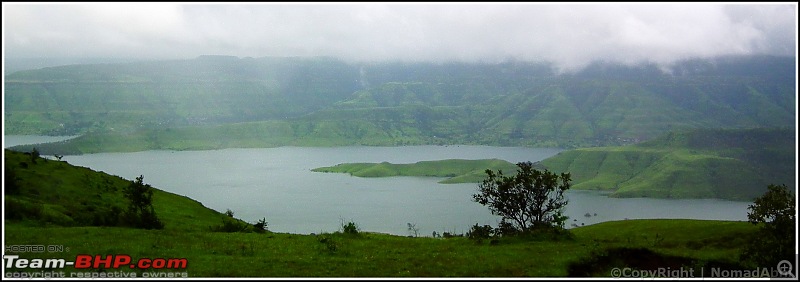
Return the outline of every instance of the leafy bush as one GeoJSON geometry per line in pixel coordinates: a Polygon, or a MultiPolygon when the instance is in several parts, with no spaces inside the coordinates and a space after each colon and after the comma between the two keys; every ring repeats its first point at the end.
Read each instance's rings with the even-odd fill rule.
{"type": "Polygon", "coordinates": [[[40,157],[40,153],[37,148],[34,147],[30,153],[29,154],[31,158],[31,162],[34,164],[36,164],[37,159],[41,158],[40,157]]]}
{"type": "Polygon", "coordinates": [[[227,208],[225,213],[226,217],[222,217],[222,224],[208,227],[213,232],[224,232],[231,233],[235,232],[250,233],[248,232],[264,233],[268,231],[268,223],[265,218],[260,219],[253,223],[252,224],[236,218],[233,216],[234,212],[227,208]]]}
{"type": "Polygon", "coordinates": [[[519,230],[512,224],[503,220],[499,224],[499,225],[495,230],[495,235],[500,236],[514,236],[518,234],[519,230]]]}
{"type": "Polygon", "coordinates": [[[465,235],[463,234],[459,234],[451,233],[446,231],[442,233],[442,237],[445,238],[462,237],[465,235]]]}
{"type": "Polygon", "coordinates": [[[477,223],[475,225],[471,227],[470,231],[467,232],[466,235],[469,239],[478,240],[486,239],[490,238],[494,235],[495,231],[490,225],[479,226],[477,223]]]}
{"type": "Polygon", "coordinates": [[[254,230],[259,233],[264,233],[262,232],[268,231],[267,223],[266,218],[262,218],[255,223],[253,225],[254,230]]]}
{"type": "Polygon", "coordinates": [[[124,194],[129,202],[128,209],[123,215],[123,222],[134,227],[148,229],[163,229],[163,224],[157,216],[152,205],[152,196],[153,194],[152,187],[148,184],[143,183],[143,176],[140,175],[138,178],[123,190],[124,194]]]}
{"type": "Polygon", "coordinates": [[[359,234],[360,230],[359,226],[355,223],[351,221],[347,222],[346,224],[342,221],[341,225],[342,233],[354,235],[359,234]]]}
{"type": "Polygon", "coordinates": [[[741,260],[751,264],[756,267],[771,267],[784,260],[792,261],[796,258],[794,250],[797,240],[795,231],[796,217],[796,203],[794,194],[785,184],[780,185],[768,185],[768,192],[755,199],[753,204],[748,207],[748,221],[753,224],[759,226],[758,232],[754,235],[754,239],[742,249],[741,260]]]}
{"type": "Polygon", "coordinates": [[[336,253],[339,249],[338,243],[334,240],[332,236],[325,234],[318,236],[318,240],[323,246],[324,250],[330,253],[336,253]]]}
{"type": "Polygon", "coordinates": [[[44,206],[40,203],[33,203],[23,200],[12,198],[4,198],[5,208],[5,219],[13,219],[17,220],[26,219],[39,219],[43,218],[44,210],[44,206]]]}
{"type": "Polygon", "coordinates": [[[237,232],[248,232],[252,231],[252,225],[237,219],[233,218],[222,218],[222,224],[215,226],[210,227],[212,232],[226,232],[230,233],[237,232]]]}

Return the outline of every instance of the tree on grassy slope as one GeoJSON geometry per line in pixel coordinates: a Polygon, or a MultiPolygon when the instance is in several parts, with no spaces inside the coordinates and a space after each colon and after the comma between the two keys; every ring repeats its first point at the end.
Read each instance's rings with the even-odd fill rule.
{"type": "Polygon", "coordinates": [[[493,214],[502,216],[502,223],[506,228],[510,226],[523,234],[538,230],[550,230],[556,228],[563,229],[566,218],[563,214],[563,209],[568,202],[563,193],[570,188],[571,175],[567,173],[555,174],[547,170],[541,171],[533,168],[532,162],[517,162],[518,169],[517,174],[512,176],[504,176],[501,169],[496,172],[489,169],[485,171],[487,176],[479,186],[479,192],[473,195],[473,200],[483,205],[488,206],[493,214]]]}
{"type": "Polygon", "coordinates": [[[742,255],[743,260],[754,264],[758,267],[776,267],[780,261],[785,260],[795,263],[795,251],[796,235],[795,231],[796,207],[795,197],[786,185],[768,185],[768,191],[763,195],[755,199],[753,204],[748,207],[748,221],[761,227],[753,239],[744,249],[742,255]]]}
{"type": "Polygon", "coordinates": [[[148,184],[143,183],[143,176],[138,176],[136,180],[123,190],[124,193],[129,202],[128,208],[123,215],[124,222],[134,227],[148,229],[163,229],[163,224],[157,216],[152,205],[152,196],[153,194],[152,187],[148,184]]]}

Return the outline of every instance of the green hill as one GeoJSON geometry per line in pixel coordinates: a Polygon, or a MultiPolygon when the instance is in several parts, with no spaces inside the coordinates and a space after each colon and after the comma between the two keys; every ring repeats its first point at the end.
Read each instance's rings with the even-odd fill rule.
{"type": "Polygon", "coordinates": [[[4,77],[6,134],[54,134],[71,135],[100,130],[128,131],[145,128],[238,122],[296,117],[326,107],[332,103],[344,99],[357,89],[357,68],[329,58],[240,58],[228,56],[202,56],[192,60],[180,60],[88,65],[72,65],[14,72],[4,77]]]}
{"type": "Polygon", "coordinates": [[[381,177],[404,176],[441,177],[449,178],[439,182],[441,183],[477,183],[482,181],[485,177],[485,169],[502,170],[508,173],[515,172],[517,168],[516,165],[506,161],[497,159],[473,160],[449,159],[450,160],[428,161],[422,161],[411,164],[394,164],[386,162],[380,163],[355,163],[339,164],[335,166],[316,168],[311,171],[324,172],[348,173],[351,175],[359,177],[381,177]]]}
{"type": "Polygon", "coordinates": [[[574,189],[591,189],[612,191],[611,196],[620,197],[697,198],[718,198],[738,200],[750,200],[764,193],[768,184],[785,184],[793,188],[796,176],[795,157],[795,131],[788,129],[760,129],[738,130],[705,129],[670,133],[650,141],[630,146],[586,148],[564,151],[539,163],[552,171],[568,171],[572,173],[574,189]]]}
{"type": "MultiPolygon", "coordinates": [[[[27,225],[42,226],[116,226],[118,217],[126,208],[126,201],[122,191],[132,181],[83,167],[73,166],[65,162],[38,158],[34,164],[30,155],[4,149],[5,173],[4,186],[5,222],[19,222],[27,225]]],[[[206,230],[212,226],[218,225],[226,215],[205,207],[200,203],[189,198],[160,190],[154,188],[153,205],[156,213],[164,224],[166,230],[206,230]]]]}
{"type": "Polygon", "coordinates": [[[570,147],[605,146],[628,144],[651,139],[670,131],[695,128],[745,128],[775,126],[792,126],[796,112],[796,67],[793,58],[757,56],[719,58],[711,60],[689,60],[677,63],[669,74],[652,65],[630,66],[595,64],[577,74],[556,74],[545,64],[514,62],[491,64],[443,63],[396,63],[352,64],[329,58],[241,58],[222,56],[205,56],[189,60],[63,66],[15,72],[4,77],[4,117],[6,134],[88,135],[72,147],[82,147],[81,152],[100,152],[177,148],[202,149],[234,146],[468,144],[511,146],[570,147]],[[219,140],[221,132],[233,133],[219,140]],[[208,140],[196,137],[204,135],[213,136],[208,140]],[[265,142],[256,136],[268,136],[265,142]]]}
{"type": "Polygon", "coordinates": [[[104,218],[125,200],[119,191],[131,181],[60,161],[38,158],[34,164],[30,155],[4,150],[4,242],[7,247],[5,255],[18,255],[20,259],[61,259],[73,262],[78,255],[129,255],[134,261],[144,258],[184,259],[187,263],[185,268],[141,269],[129,267],[99,269],[77,269],[69,267],[50,272],[35,268],[4,267],[5,274],[24,278],[61,273],[75,279],[79,275],[116,275],[169,278],[228,277],[556,277],[589,275],[608,277],[613,267],[623,267],[613,262],[624,261],[624,266],[646,269],[646,261],[655,260],[670,266],[705,267],[722,265],[732,269],[743,269],[737,262],[738,254],[758,228],[746,222],[691,220],[629,220],[603,223],[572,229],[572,236],[564,239],[503,237],[492,241],[474,241],[464,237],[436,238],[427,237],[411,238],[362,231],[358,234],[329,233],[311,234],[212,232],[209,227],[217,225],[228,216],[207,208],[188,198],[156,189],[153,197],[155,210],[166,226],[161,230],[148,230],[108,225],[104,218]],[[57,252],[16,252],[12,246],[41,246],[63,247],[57,252]]]}

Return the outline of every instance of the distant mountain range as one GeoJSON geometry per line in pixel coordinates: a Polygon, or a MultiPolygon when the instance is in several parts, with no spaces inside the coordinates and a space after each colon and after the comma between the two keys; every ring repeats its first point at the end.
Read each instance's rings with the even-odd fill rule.
{"type": "Polygon", "coordinates": [[[82,152],[151,149],[195,149],[229,147],[259,147],[289,145],[356,145],[466,144],[575,147],[622,145],[649,140],[667,132],[695,128],[719,128],[794,127],[796,114],[796,66],[794,57],[749,56],[684,61],[677,63],[667,72],[654,65],[626,66],[596,63],[577,73],[556,75],[548,65],[517,62],[486,64],[377,63],[356,65],[330,58],[242,58],[223,56],[203,56],[196,59],[64,66],[18,71],[5,76],[4,91],[5,134],[85,135],[82,152]],[[135,143],[136,148],[119,148],[108,145],[111,139],[135,143]]]}

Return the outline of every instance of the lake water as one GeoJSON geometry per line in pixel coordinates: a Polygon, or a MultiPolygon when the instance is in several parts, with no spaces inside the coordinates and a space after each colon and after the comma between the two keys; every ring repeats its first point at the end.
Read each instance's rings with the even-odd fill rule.
{"type": "MultiPolygon", "coordinates": [[[[160,189],[190,197],[217,211],[233,210],[236,217],[252,222],[265,217],[271,231],[304,234],[337,231],[342,221],[354,221],[365,231],[408,235],[407,223],[415,224],[421,235],[430,236],[431,232],[465,233],[474,224],[497,226],[499,218],[491,214],[487,208],[470,200],[477,189],[477,183],[457,184],[439,184],[440,178],[411,177],[359,178],[344,174],[311,172],[313,168],[349,162],[374,162],[411,163],[424,160],[497,158],[513,162],[542,160],[562,150],[551,148],[536,148],[469,146],[345,147],[323,148],[291,147],[197,151],[150,151],[130,153],[105,153],[62,157],[66,162],[130,179],[144,174],[144,181],[160,189]]],[[[598,192],[573,190],[566,193],[569,201],[565,213],[570,217],[566,226],[627,219],[668,218],[733,220],[747,221],[747,206],[752,203],[710,199],[693,199],[609,198],[598,192]]],[[[5,145],[43,142],[31,137],[5,136],[5,145]]]]}

